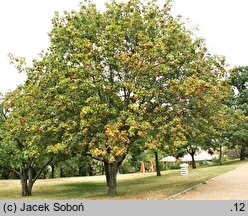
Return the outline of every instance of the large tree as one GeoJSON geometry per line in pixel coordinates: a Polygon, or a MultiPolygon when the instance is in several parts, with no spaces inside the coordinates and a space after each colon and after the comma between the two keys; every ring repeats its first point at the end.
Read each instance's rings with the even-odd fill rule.
{"type": "MultiPolygon", "coordinates": [[[[54,26],[51,32],[51,46],[44,65],[49,64],[49,72],[54,78],[54,74],[59,77],[59,82],[63,87],[66,82],[70,84],[76,93],[79,87],[85,94],[80,101],[82,105],[81,114],[81,131],[82,139],[79,144],[89,156],[104,162],[108,186],[110,195],[116,195],[116,175],[118,168],[126,156],[130,147],[139,137],[146,137],[151,150],[154,146],[159,147],[160,143],[155,140],[158,136],[157,128],[163,126],[164,131],[168,126],[180,127],[179,121],[181,121],[180,113],[177,107],[178,95],[173,88],[182,85],[187,84],[187,80],[191,80],[191,84],[199,78],[205,80],[215,78],[219,73],[219,69],[216,59],[209,57],[200,39],[193,40],[193,35],[183,27],[179,19],[174,19],[170,13],[170,4],[167,2],[162,9],[157,6],[155,1],[144,2],[132,0],[125,3],[118,3],[114,1],[106,6],[106,11],[98,12],[94,4],[82,5],[79,12],[67,12],[61,18],[58,14],[53,21],[54,26]]],[[[181,144],[185,136],[172,129],[173,135],[173,145],[181,144]]],[[[206,86],[199,81],[200,94],[210,93],[204,90],[206,86]]],[[[189,95],[193,94],[192,87],[188,86],[184,91],[189,95]]]]}
{"type": "MultiPolygon", "coordinates": [[[[179,18],[173,18],[170,12],[170,1],[166,2],[163,8],[159,8],[155,1],[148,1],[144,3],[138,0],[131,0],[125,3],[118,3],[114,1],[106,5],[106,10],[102,12],[98,11],[93,3],[81,4],[80,11],[65,12],[63,16],[56,14],[53,20],[53,28],[50,34],[51,44],[49,49],[41,55],[41,59],[34,62],[33,67],[28,70],[28,79],[26,83],[31,89],[25,94],[25,98],[29,98],[33,88],[38,96],[43,102],[39,102],[46,115],[33,113],[29,104],[31,115],[44,117],[37,122],[43,126],[33,128],[37,133],[41,128],[44,132],[48,132],[53,145],[49,149],[55,152],[59,149],[69,149],[73,152],[82,151],[82,154],[89,156],[104,163],[109,195],[116,195],[116,175],[131,146],[140,138],[144,138],[146,147],[155,151],[162,146],[163,137],[167,138],[166,143],[175,146],[182,145],[188,141],[183,124],[186,112],[188,120],[194,113],[190,112],[190,107],[205,107],[213,101],[207,100],[207,96],[212,93],[212,86],[217,85],[215,93],[219,90],[218,77],[222,78],[222,66],[219,60],[210,56],[207,52],[201,40],[197,38],[185,28],[179,18]],[[186,111],[183,106],[187,106],[186,111]]],[[[22,109],[15,111],[21,113],[23,106],[21,100],[19,105],[22,109]]],[[[26,122],[25,118],[23,119],[18,115],[19,121],[26,122]]],[[[25,108],[25,116],[29,114],[25,108]]],[[[12,116],[16,112],[11,110],[12,116]]]]}

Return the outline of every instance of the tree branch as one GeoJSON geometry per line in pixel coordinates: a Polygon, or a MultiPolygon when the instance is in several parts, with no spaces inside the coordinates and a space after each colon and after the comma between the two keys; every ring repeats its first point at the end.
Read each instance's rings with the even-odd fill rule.
{"type": "Polygon", "coordinates": [[[15,173],[18,175],[20,175],[20,172],[19,172],[14,169],[2,166],[0,167],[3,168],[15,173]]]}
{"type": "Polygon", "coordinates": [[[92,154],[88,153],[83,154],[86,156],[92,157],[91,158],[96,160],[99,161],[103,162],[107,162],[104,158],[100,158],[102,159],[92,156],[92,154]]]}
{"type": "Polygon", "coordinates": [[[53,158],[51,158],[51,159],[47,161],[48,162],[43,165],[43,166],[36,175],[32,182],[32,184],[34,184],[36,180],[37,180],[44,169],[52,162],[53,158]]]}

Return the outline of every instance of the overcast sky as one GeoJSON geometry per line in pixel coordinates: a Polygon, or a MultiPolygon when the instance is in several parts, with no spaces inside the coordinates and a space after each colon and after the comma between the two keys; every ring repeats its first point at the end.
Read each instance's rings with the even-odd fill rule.
{"type": "MultiPolygon", "coordinates": [[[[48,33],[51,28],[51,20],[55,11],[59,11],[77,9],[81,0],[8,0],[0,2],[0,88],[0,92],[6,92],[13,89],[25,79],[24,75],[18,73],[14,66],[9,64],[8,53],[13,53],[18,56],[25,56],[28,62],[35,58],[40,51],[47,48],[49,43],[48,33]]],[[[174,0],[173,13],[180,14],[185,18],[189,18],[192,24],[200,29],[198,35],[206,39],[207,47],[212,54],[224,55],[227,59],[227,63],[232,66],[243,65],[248,65],[248,59],[246,53],[248,50],[248,29],[247,27],[248,15],[247,11],[248,7],[248,0],[174,0]]],[[[95,0],[100,9],[104,6],[104,1],[95,0]]],[[[159,0],[160,4],[164,0],[159,0]]]]}

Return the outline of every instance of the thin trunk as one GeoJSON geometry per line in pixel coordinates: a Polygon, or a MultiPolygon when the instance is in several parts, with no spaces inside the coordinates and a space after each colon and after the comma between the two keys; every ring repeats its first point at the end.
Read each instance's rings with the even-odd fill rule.
{"type": "Polygon", "coordinates": [[[245,150],[246,150],[245,146],[243,146],[241,147],[240,156],[240,160],[245,160],[245,150]]]}
{"type": "Polygon", "coordinates": [[[222,147],[220,147],[219,156],[219,165],[222,165],[222,147]]]}
{"type": "Polygon", "coordinates": [[[158,153],[156,150],[155,155],[156,170],[157,176],[161,176],[160,168],[159,163],[158,157],[158,153]]]}
{"type": "Polygon", "coordinates": [[[116,180],[118,167],[117,163],[110,163],[112,164],[108,164],[108,175],[109,173],[108,182],[108,195],[112,196],[116,196],[117,195],[116,186],[116,180]]]}
{"type": "Polygon", "coordinates": [[[43,179],[47,179],[47,171],[44,171],[43,174],[43,179]]]}
{"type": "Polygon", "coordinates": [[[60,178],[63,178],[63,170],[64,169],[60,168],[60,178]]]}
{"type": "Polygon", "coordinates": [[[195,152],[191,152],[190,154],[192,158],[192,168],[195,169],[196,169],[196,164],[194,156],[195,152]]]}
{"type": "Polygon", "coordinates": [[[83,172],[83,167],[81,166],[79,166],[78,171],[78,175],[81,176],[82,176],[83,172]]]}
{"type": "Polygon", "coordinates": [[[9,177],[10,173],[8,169],[5,168],[7,167],[3,167],[2,170],[2,175],[4,179],[9,179],[9,177]]]}
{"type": "Polygon", "coordinates": [[[103,165],[101,167],[101,172],[103,176],[105,173],[105,171],[104,162],[103,165]]]}
{"type": "Polygon", "coordinates": [[[90,176],[94,176],[94,170],[90,163],[89,164],[89,170],[88,168],[89,172],[88,171],[89,175],[90,176]]]}
{"type": "Polygon", "coordinates": [[[32,168],[29,168],[28,171],[28,179],[29,177],[28,186],[29,196],[33,195],[32,194],[32,189],[34,181],[33,182],[33,177],[32,168]]]}
{"type": "Polygon", "coordinates": [[[55,167],[53,163],[51,166],[51,178],[54,178],[55,176],[55,167]]]}

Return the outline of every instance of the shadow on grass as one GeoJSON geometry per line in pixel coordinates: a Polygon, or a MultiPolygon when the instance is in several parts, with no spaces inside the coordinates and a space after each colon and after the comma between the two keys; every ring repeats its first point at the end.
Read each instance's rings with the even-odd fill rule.
{"type": "MultiPolygon", "coordinates": [[[[35,199],[94,199],[113,199],[113,197],[109,197],[107,194],[107,187],[105,182],[76,182],[74,183],[61,183],[54,185],[47,185],[42,187],[38,186],[34,189],[34,192],[32,198],[35,199]]],[[[117,180],[117,187],[118,195],[114,198],[119,199],[128,199],[131,193],[132,195],[140,194],[143,196],[142,190],[149,194],[152,191],[160,190],[161,187],[167,187],[165,184],[167,178],[174,178],[175,174],[173,171],[173,173],[167,174],[158,178],[154,172],[154,176],[145,176],[139,179],[117,180]]]]}
{"type": "Polygon", "coordinates": [[[106,185],[103,183],[77,182],[75,183],[70,183],[58,184],[55,186],[50,185],[45,188],[37,190],[36,191],[33,198],[38,197],[42,197],[50,199],[96,199],[106,194],[106,185]]]}
{"type": "Polygon", "coordinates": [[[123,175],[118,176],[117,185],[117,191],[118,195],[114,197],[107,196],[107,189],[108,189],[104,180],[100,182],[89,182],[91,181],[84,182],[52,183],[53,182],[43,185],[35,185],[33,196],[28,199],[53,199],[62,200],[71,199],[78,200],[87,199],[91,200],[104,199],[120,199],[124,200],[127,199],[131,200],[136,199],[165,199],[170,196],[203,182],[205,182],[211,178],[224,172],[231,170],[238,165],[242,163],[238,161],[225,163],[221,166],[214,166],[201,168],[194,170],[190,170],[190,174],[187,176],[180,176],[180,170],[172,170],[164,171],[162,177],[157,177],[155,173],[135,175],[135,177],[123,175]]]}

